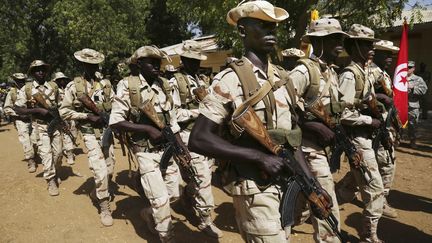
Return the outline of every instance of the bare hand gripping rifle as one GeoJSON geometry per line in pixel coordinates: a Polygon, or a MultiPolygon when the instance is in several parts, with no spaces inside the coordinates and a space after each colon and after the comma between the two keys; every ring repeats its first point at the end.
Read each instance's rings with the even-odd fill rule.
{"type": "Polygon", "coordinates": [[[167,142],[166,147],[161,159],[160,166],[162,172],[166,171],[168,164],[169,160],[173,157],[180,165],[186,172],[189,179],[193,180],[196,185],[200,185],[202,181],[198,177],[194,167],[191,166],[190,161],[190,156],[189,152],[186,147],[181,144],[177,139],[171,128],[161,121],[154,107],[150,101],[146,101],[139,109],[142,113],[146,115],[156,126],[162,132],[163,136],[167,142]]]}
{"type": "MultiPolygon", "coordinates": [[[[318,101],[312,106],[307,107],[307,110],[312,113],[315,117],[319,119],[328,127],[335,133],[335,145],[330,159],[330,163],[331,167],[339,167],[340,163],[340,158],[343,152],[345,153],[351,166],[352,166],[360,171],[364,180],[366,184],[369,184],[372,180],[371,174],[367,167],[360,163],[363,159],[362,153],[358,151],[353,143],[349,140],[344,128],[341,124],[333,121],[328,113],[325,109],[323,103],[320,101],[318,101]]],[[[332,172],[336,170],[336,168],[331,168],[332,172]]]]}
{"type": "Polygon", "coordinates": [[[244,129],[244,131],[255,139],[273,154],[284,159],[286,176],[281,176],[275,180],[286,189],[281,204],[281,217],[282,227],[293,225],[294,221],[294,210],[297,197],[301,191],[308,200],[310,204],[315,216],[326,221],[334,233],[343,243],[346,241],[337,227],[339,223],[331,211],[331,202],[324,196],[322,188],[316,179],[306,174],[300,166],[299,160],[305,161],[304,155],[300,149],[296,150],[295,154],[284,146],[275,144],[254,110],[247,107],[237,116],[232,118],[233,123],[244,129]]]}
{"type": "Polygon", "coordinates": [[[64,133],[71,138],[72,141],[75,146],[77,146],[76,141],[76,139],[72,134],[70,130],[69,126],[60,116],[58,109],[47,104],[47,103],[43,95],[39,92],[32,96],[36,101],[38,104],[42,106],[42,108],[46,109],[53,118],[50,122],[47,127],[47,132],[50,137],[52,137],[56,130],[58,130],[64,133]]]}

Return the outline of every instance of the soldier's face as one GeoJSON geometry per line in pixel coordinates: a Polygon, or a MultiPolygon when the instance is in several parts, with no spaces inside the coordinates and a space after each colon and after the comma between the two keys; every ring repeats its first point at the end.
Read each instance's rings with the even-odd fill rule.
{"type": "Polygon", "coordinates": [[[408,76],[410,76],[414,73],[415,69],[415,67],[409,67],[408,70],[408,76]]]}
{"type": "Polygon", "coordinates": [[[342,34],[336,33],[337,34],[333,34],[326,36],[324,36],[322,40],[323,41],[322,46],[323,44],[323,51],[327,56],[332,58],[333,59],[334,59],[340,55],[343,51],[343,42],[344,38],[342,34]]]}
{"type": "Polygon", "coordinates": [[[42,66],[39,66],[32,69],[32,71],[33,77],[38,81],[44,81],[45,78],[47,73],[46,67],[42,66]]]}
{"type": "Polygon", "coordinates": [[[358,51],[360,52],[363,57],[369,60],[373,60],[375,54],[373,46],[373,42],[371,41],[361,40],[357,40],[358,46],[358,51]]]}
{"type": "Polygon", "coordinates": [[[272,22],[268,22],[253,18],[245,18],[240,20],[238,26],[241,38],[243,36],[245,48],[253,51],[259,53],[265,54],[269,53],[273,51],[276,44],[277,44],[276,31],[277,24],[272,22]]]}
{"type": "Polygon", "coordinates": [[[391,67],[393,60],[393,55],[391,52],[382,50],[375,50],[374,62],[380,67],[385,69],[385,70],[391,67]]]}
{"type": "Polygon", "coordinates": [[[98,64],[82,63],[83,64],[84,72],[88,75],[92,77],[95,75],[96,71],[100,70],[99,69],[99,65],[98,64]]]}
{"type": "Polygon", "coordinates": [[[161,60],[154,58],[145,57],[143,58],[138,59],[137,64],[141,72],[146,79],[154,79],[158,77],[160,72],[160,68],[161,60]]]}
{"type": "Polygon", "coordinates": [[[198,73],[201,61],[197,59],[194,59],[185,57],[181,57],[181,60],[186,71],[191,74],[195,74],[198,73]]]}

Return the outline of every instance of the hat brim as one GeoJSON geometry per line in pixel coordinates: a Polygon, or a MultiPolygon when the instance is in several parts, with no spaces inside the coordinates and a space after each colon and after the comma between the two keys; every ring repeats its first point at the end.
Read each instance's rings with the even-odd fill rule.
{"type": "Polygon", "coordinates": [[[374,48],[375,50],[388,51],[394,53],[398,53],[400,49],[398,48],[400,47],[392,46],[394,47],[380,46],[375,46],[374,44],[374,48]]]}
{"type": "Polygon", "coordinates": [[[349,35],[350,40],[351,39],[362,40],[374,42],[380,41],[380,39],[375,38],[365,37],[353,36],[349,35]]]}
{"type": "Polygon", "coordinates": [[[349,38],[350,38],[350,35],[343,31],[330,31],[332,32],[326,31],[316,31],[318,32],[309,33],[311,34],[306,34],[302,37],[302,41],[307,42],[305,43],[310,43],[310,38],[308,37],[321,37],[328,36],[334,34],[342,34],[344,37],[349,38]]]}
{"type": "Polygon", "coordinates": [[[99,64],[103,62],[104,61],[104,57],[93,59],[94,60],[82,58],[79,54],[79,52],[75,52],[74,55],[75,58],[79,61],[83,63],[95,64],[99,64]]]}
{"type": "Polygon", "coordinates": [[[203,61],[207,60],[207,56],[203,54],[194,52],[190,52],[188,51],[184,52],[181,50],[179,51],[175,50],[176,53],[181,56],[185,57],[199,60],[203,61]]]}
{"type": "Polygon", "coordinates": [[[238,9],[242,7],[243,6],[239,6],[229,11],[226,18],[227,22],[231,25],[237,25],[238,20],[245,17],[254,18],[269,22],[275,22],[277,23],[286,20],[289,16],[288,12],[285,9],[277,7],[274,7],[274,16],[272,16],[273,14],[267,12],[260,9],[260,11],[254,12],[253,12],[247,16],[243,16],[240,14],[238,14],[238,9]]]}
{"type": "Polygon", "coordinates": [[[46,71],[49,71],[51,66],[50,65],[45,63],[45,64],[34,66],[29,68],[27,72],[27,74],[31,73],[32,69],[36,68],[37,67],[45,67],[46,71]]]}

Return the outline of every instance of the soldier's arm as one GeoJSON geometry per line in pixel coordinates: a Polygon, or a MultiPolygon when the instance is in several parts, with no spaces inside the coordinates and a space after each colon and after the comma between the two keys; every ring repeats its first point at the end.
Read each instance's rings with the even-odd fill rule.
{"type": "Polygon", "coordinates": [[[27,96],[25,93],[24,88],[22,88],[17,94],[17,99],[15,103],[14,109],[18,115],[34,115],[38,114],[44,116],[48,114],[48,110],[41,108],[27,108],[27,96]]]}
{"type": "Polygon", "coordinates": [[[6,115],[11,116],[17,116],[17,115],[13,108],[14,106],[14,104],[12,102],[12,91],[9,91],[6,97],[4,105],[4,111],[6,115]]]}
{"type": "Polygon", "coordinates": [[[413,94],[418,95],[423,95],[427,93],[428,88],[425,82],[422,77],[418,76],[418,80],[417,84],[413,87],[413,94]]]}
{"type": "Polygon", "coordinates": [[[190,120],[193,120],[197,118],[200,112],[196,109],[191,110],[182,108],[181,105],[180,94],[178,86],[177,80],[173,77],[169,82],[172,89],[172,92],[171,92],[173,100],[173,106],[175,109],[175,115],[177,118],[177,122],[186,122],[190,120]]]}
{"type": "Polygon", "coordinates": [[[308,71],[305,65],[301,64],[293,69],[290,73],[289,75],[293,82],[293,84],[296,90],[298,95],[301,97],[303,96],[310,84],[309,72],[308,71]]]}
{"type": "Polygon", "coordinates": [[[76,93],[73,82],[70,82],[65,89],[65,94],[60,106],[59,111],[61,118],[65,120],[87,120],[88,118],[88,114],[86,113],[76,111],[74,107],[73,103],[76,98],[76,93]]]}

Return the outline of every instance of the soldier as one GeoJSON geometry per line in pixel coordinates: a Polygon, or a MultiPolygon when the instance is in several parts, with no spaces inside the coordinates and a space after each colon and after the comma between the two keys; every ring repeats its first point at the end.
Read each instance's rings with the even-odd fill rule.
{"type": "MultiPolygon", "coordinates": [[[[179,73],[175,73],[173,78],[169,81],[173,89],[173,95],[172,95],[177,117],[177,121],[181,129],[180,134],[182,140],[186,145],[189,139],[190,132],[199,113],[198,107],[199,105],[199,99],[194,95],[194,90],[201,87],[205,89],[209,85],[197,76],[201,61],[208,59],[202,52],[201,46],[195,41],[188,40],[183,43],[182,49],[179,53],[183,64],[183,68],[179,73]]],[[[183,194],[183,199],[188,201],[188,205],[192,205],[199,215],[200,222],[198,228],[210,236],[216,238],[222,237],[222,233],[213,223],[211,217],[211,212],[214,207],[214,200],[211,187],[212,163],[209,159],[201,155],[195,153],[191,153],[192,160],[191,163],[201,181],[200,185],[196,185],[193,181],[188,181],[183,194]]]]}
{"type": "MultiPolygon", "coordinates": [[[[7,95],[5,102],[4,108],[5,112],[10,118],[14,123],[18,133],[18,139],[23,146],[24,154],[24,158],[28,164],[28,169],[29,173],[34,173],[36,170],[36,164],[34,158],[35,153],[34,151],[33,144],[30,138],[31,130],[32,130],[31,123],[31,117],[24,115],[18,115],[14,110],[15,104],[17,100],[18,94],[18,90],[21,90],[25,85],[25,80],[27,79],[27,75],[20,73],[14,73],[11,77],[11,88],[7,95]]],[[[31,83],[29,83],[27,92],[31,92],[31,83]]]]}
{"type": "Polygon", "coordinates": [[[282,51],[283,60],[281,66],[287,70],[288,71],[290,71],[296,67],[297,63],[297,62],[300,58],[304,58],[306,56],[304,52],[303,51],[296,48],[289,48],[291,49],[286,49],[282,51]]]}
{"type": "MultiPolygon", "coordinates": [[[[67,134],[63,134],[63,152],[66,156],[67,162],[69,165],[73,165],[75,162],[75,156],[73,150],[74,152],[75,147],[73,139],[77,139],[77,134],[78,132],[75,125],[75,121],[71,120],[67,121],[68,125],[68,128],[73,136],[73,138],[67,134]]],[[[59,103],[60,105],[63,100],[65,92],[64,90],[69,82],[71,81],[71,79],[61,72],[57,72],[53,74],[53,82],[54,82],[58,85],[59,89],[59,103]]]]}
{"type": "MultiPolygon", "coordinates": [[[[159,72],[161,60],[167,55],[159,49],[153,46],[144,46],[135,51],[130,62],[137,65],[139,72],[139,76],[131,76],[122,80],[118,83],[116,96],[113,103],[113,107],[110,118],[110,126],[115,129],[121,131],[128,132],[130,136],[129,142],[135,156],[139,164],[140,180],[144,193],[150,204],[141,212],[141,216],[145,219],[147,226],[151,232],[158,233],[162,242],[174,242],[173,228],[170,211],[170,198],[175,194],[179,194],[175,190],[176,185],[178,190],[178,182],[174,179],[179,177],[179,172],[175,162],[170,160],[165,177],[172,177],[168,182],[163,176],[160,169],[160,163],[164,148],[160,143],[162,139],[162,135],[160,131],[152,125],[148,117],[138,109],[146,102],[151,102],[159,116],[163,118],[164,122],[169,125],[174,133],[177,133],[181,130],[177,123],[177,118],[173,108],[172,99],[170,95],[171,90],[167,80],[160,79],[159,72]]],[[[176,139],[180,140],[178,133],[176,139]]]]}
{"type": "MultiPolygon", "coordinates": [[[[374,59],[374,64],[371,65],[370,69],[375,78],[374,88],[378,99],[384,104],[387,110],[391,108],[393,101],[392,80],[388,72],[392,66],[393,56],[398,53],[399,48],[393,45],[391,41],[382,40],[374,43],[374,50],[375,54],[374,59]]],[[[395,172],[395,164],[396,160],[394,150],[394,146],[392,145],[392,155],[389,151],[385,150],[381,143],[376,153],[376,157],[378,164],[384,187],[384,202],[383,215],[392,218],[397,218],[397,211],[389,205],[387,199],[391,187],[393,183],[395,172]]],[[[386,128],[393,132],[392,134],[392,144],[395,144],[398,135],[393,127],[386,128]]],[[[383,120],[392,119],[386,110],[383,114],[383,120]]],[[[401,128],[397,128],[398,131],[401,128]]]]}
{"type": "Polygon", "coordinates": [[[347,33],[351,36],[345,40],[345,48],[352,59],[351,64],[344,69],[341,74],[339,79],[340,85],[341,99],[352,106],[344,110],[341,117],[341,123],[351,128],[349,130],[356,149],[362,153],[363,157],[361,162],[369,171],[372,181],[366,183],[362,176],[360,170],[351,169],[356,182],[359,187],[364,205],[362,229],[360,236],[361,242],[371,242],[375,243],[382,242],[377,235],[377,230],[378,222],[382,215],[384,199],[384,190],[382,181],[372,144],[372,130],[380,127],[380,121],[368,114],[370,107],[365,107],[364,103],[370,101],[375,93],[373,85],[374,79],[372,73],[368,70],[368,66],[373,58],[373,43],[378,40],[374,38],[374,31],[367,27],[357,24],[353,24],[347,33]]]}
{"type": "MultiPolygon", "coordinates": [[[[343,50],[343,38],[348,35],[343,31],[339,23],[336,19],[324,18],[312,22],[307,33],[303,38],[304,41],[312,44],[314,51],[310,58],[299,59],[297,66],[290,73],[290,78],[292,79],[297,92],[304,102],[304,106],[312,109],[312,106],[322,105],[325,110],[330,112],[328,115],[334,119],[338,117],[342,111],[344,104],[339,102],[338,81],[337,74],[330,65],[334,63],[335,60],[343,50]]],[[[332,211],[339,222],[339,210],[334,189],[334,184],[329,163],[330,147],[334,142],[335,136],[334,132],[330,129],[330,125],[323,122],[327,118],[314,116],[308,108],[303,117],[303,145],[302,149],[305,155],[312,172],[326,191],[329,192],[334,203],[332,211]]],[[[315,231],[314,238],[316,242],[340,242],[336,235],[334,235],[326,222],[313,217],[312,221],[315,231]]]]}
{"type": "Polygon", "coordinates": [[[420,111],[419,112],[420,106],[420,102],[419,104],[420,97],[426,94],[428,88],[425,82],[421,77],[414,74],[415,70],[415,61],[408,61],[408,73],[407,77],[408,81],[408,93],[409,109],[408,116],[409,120],[408,125],[408,134],[410,142],[410,146],[413,148],[417,148],[416,141],[417,124],[419,119],[420,111]]]}
{"type": "Polygon", "coordinates": [[[48,132],[48,125],[54,118],[46,107],[43,107],[46,105],[53,109],[56,109],[58,102],[58,87],[54,82],[45,82],[49,69],[49,65],[40,60],[35,60],[30,65],[28,73],[34,80],[31,84],[31,92],[23,86],[18,93],[17,100],[15,104],[17,113],[21,115],[31,115],[35,122],[35,126],[38,133],[38,153],[42,161],[44,169],[44,177],[48,184],[48,195],[55,196],[59,195],[57,176],[57,170],[60,165],[62,157],[62,134],[57,130],[48,132]],[[38,94],[42,99],[44,101],[36,101],[38,94]],[[41,102],[46,103],[41,105],[41,102]]]}
{"type": "Polygon", "coordinates": [[[101,136],[103,132],[104,122],[100,114],[96,114],[90,110],[90,107],[85,106],[80,100],[86,95],[91,99],[100,111],[108,113],[111,109],[111,104],[113,97],[112,87],[108,80],[99,81],[96,76],[96,72],[99,68],[99,64],[104,61],[104,55],[92,49],[85,48],[74,53],[74,56],[78,62],[83,72],[82,76],[75,77],[66,87],[64,93],[64,97],[60,109],[60,114],[64,120],[75,120],[82,134],[84,142],[88,152],[89,167],[93,174],[95,183],[95,188],[90,194],[90,198],[99,205],[101,223],[105,226],[109,226],[113,225],[113,221],[110,209],[110,201],[109,182],[111,181],[114,168],[114,160],[104,155],[101,145],[101,136]]]}
{"type": "Polygon", "coordinates": [[[169,64],[165,65],[165,78],[167,78],[169,80],[173,78],[175,73],[179,72],[178,71],[172,64],[169,64]]]}
{"type": "MultiPolygon", "coordinates": [[[[277,41],[275,35],[277,23],[286,19],[289,15],[284,9],[276,7],[266,1],[250,1],[241,3],[235,8],[231,9],[227,15],[227,22],[237,27],[245,48],[245,53],[243,58],[231,64],[229,68],[221,72],[215,77],[209,93],[200,104],[200,114],[191,133],[189,141],[189,148],[193,151],[219,160],[228,161],[223,173],[227,175],[225,188],[233,198],[236,222],[243,239],[247,242],[287,242],[287,236],[281,224],[280,201],[282,197],[281,188],[273,182],[272,178],[282,172],[284,165],[280,157],[271,155],[265,152],[247,136],[239,136],[242,131],[234,126],[230,126],[233,135],[230,141],[220,135],[221,129],[228,127],[235,109],[242,105],[247,98],[261,121],[268,129],[284,138],[283,144],[290,142],[295,147],[300,145],[301,136],[298,128],[293,121],[293,110],[289,109],[297,102],[294,92],[294,88],[289,89],[283,84],[288,78],[288,73],[282,68],[268,63],[268,55],[272,52],[277,41]]],[[[293,83],[288,84],[291,88],[293,83]]]]}

